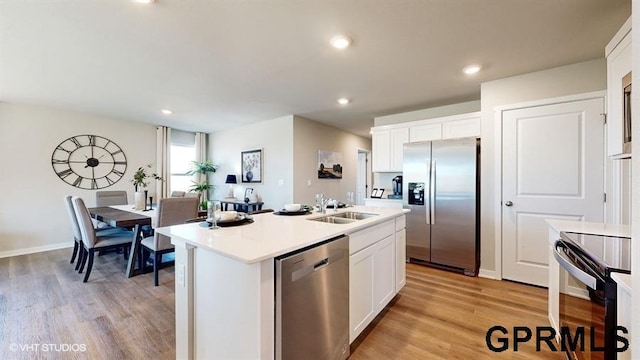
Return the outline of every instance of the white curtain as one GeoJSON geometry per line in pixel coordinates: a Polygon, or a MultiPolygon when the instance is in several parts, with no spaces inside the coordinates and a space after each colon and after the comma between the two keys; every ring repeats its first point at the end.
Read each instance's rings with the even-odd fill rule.
{"type": "MultiPolygon", "coordinates": [[[[195,133],[195,138],[196,162],[203,162],[207,160],[207,133],[195,133]]],[[[199,183],[203,181],[208,181],[205,174],[197,174],[197,179],[194,180],[199,183]]],[[[206,201],[208,198],[208,194],[204,193],[202,201],[206,201]]],[[[208,183],[211,184],[211,182],[208,183]]]]}
{"type": "Polygon", "coordinates": [[[157,126],[157,143],[156,166],[157,174],[165,181],[156,181],[156,195],[158,199],[169,197],[171,176],[170,169],[170,159],[171,137],[171,128],[162,126],[157,126]]]}

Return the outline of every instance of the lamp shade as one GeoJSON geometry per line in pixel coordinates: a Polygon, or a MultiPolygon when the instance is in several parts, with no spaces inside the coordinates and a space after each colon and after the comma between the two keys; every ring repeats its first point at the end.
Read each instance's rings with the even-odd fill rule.
{"type": "Polygon", "coordinates": [[[225,184],[236,184],[237,182],[237,180],[236,175],[230,174],[226,176],[225,184]]]}

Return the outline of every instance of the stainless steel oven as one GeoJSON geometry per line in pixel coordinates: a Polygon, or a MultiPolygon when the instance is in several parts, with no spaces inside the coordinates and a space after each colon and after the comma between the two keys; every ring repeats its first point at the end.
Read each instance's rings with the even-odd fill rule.
{"type": "Polygon", "coordinates": [[[555,242],[554,256],[560,265],[578,282],[584,285],[588,291],[590,301],[561,293],[559,310],[562,346],[568,359],[600,359],[611,360],[617,358],[617,284],[611,277],[611,273],[616,272],[630,273],[630,239],[625,237],[615,237],[561,232],[561,238],[555,242]],[[581,337],[583,342],[578,341],[581,337]]]}

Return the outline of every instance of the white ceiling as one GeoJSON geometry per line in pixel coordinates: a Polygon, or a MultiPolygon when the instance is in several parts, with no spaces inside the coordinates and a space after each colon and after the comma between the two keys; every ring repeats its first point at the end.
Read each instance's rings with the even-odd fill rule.
{"type": "Polygon", "coordinates": [[[162,124],[185,130],[209,132],[295,113],[367,137],[373,117],[478,99],[482,82],[601,57],[606,44],[631,13],[631,0],[207,0],[159,0],[150,7],[123,0],[0,0],[0,101],[40,104],[119,119],[162,124]],[[346,33],[354,39],[353,47],[339,52],[327,44],[336,33],[346,33]],[[464,76],[460,70],[469,63],[480,63],[484,70],[472,78],[464,76]],[[337,97],[353,99],[347,107],[336,104],[337,97]],[[159,112],[165,108],[175,111],[170,117],[159,112]]]}

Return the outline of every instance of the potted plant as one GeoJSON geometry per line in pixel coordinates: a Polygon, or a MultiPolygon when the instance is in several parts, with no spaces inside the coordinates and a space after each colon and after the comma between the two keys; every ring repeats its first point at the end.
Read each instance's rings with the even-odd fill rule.
{"type": "Polygon", "coordinates": [[[200,195],[200,206],[202,210],[206,210],[207,206],[208,191],[211,189],[215,189],[213,185],[209,184],[208,180],[207,175],[211,173],[215,173],[218,167],[218,165],[213,164],[210,160],[201,162],[195,161],[192,162],[192,169],[186,174],[193,175],[199,174],[198,181],[193,181],[193,186],[188,190],[191,192],[198,192],[200,195]]]}
{"type": "Polygon", "coordinates": [[[147,164],[146,166],[142,166],[138,168],[135,172],[131,181],[134,185],[135,191],[134,200],[135,204],[135,208],[139,210],[144,208],[146,204],[146,195],[147,191],[139,191],[139,188],[145,188],[149,183],[151,179],[160,180],[164,180],[160,176],[153,172],[150,176],[147,172],[151,168],[151,164],[147,164]]]}

